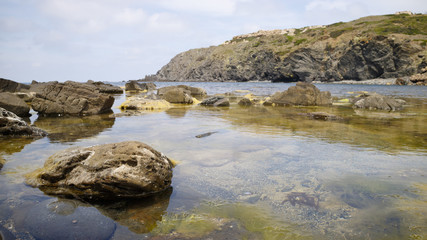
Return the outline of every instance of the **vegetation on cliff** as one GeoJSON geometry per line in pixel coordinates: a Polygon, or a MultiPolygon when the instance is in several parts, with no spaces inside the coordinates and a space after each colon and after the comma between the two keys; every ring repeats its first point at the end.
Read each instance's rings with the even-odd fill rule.
{"type": "Polygon", "coordinates": [[[319,80],[320,81],[360,80],[376,78],[388,78],[403,77],[418,73],[427,65],[427,14],[394,14],[390,15],[364,17],[350,22],[341,22],[325,26],[306,27],[298,29],[272,30],[237,36],[221,45],[198,49],[194,49],[178,54],[169,63],[159,70],[155,76],[157,80],[182,81],[277,81],[287,82],[319,80]]]}

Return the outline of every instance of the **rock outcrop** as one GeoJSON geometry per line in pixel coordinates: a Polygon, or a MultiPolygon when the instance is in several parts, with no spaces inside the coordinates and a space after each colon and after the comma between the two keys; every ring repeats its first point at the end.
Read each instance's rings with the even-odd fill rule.
{"type": "Polygon", "coordinates": [[[170,187],[172,176],[172,171],[173,165],[170,159],[165,156],[144,143],[133,141],[101,145],[83,148],[79,147],[67,149],[53,155],[45,162],[44,167],[33,172],[27,175],[27,184],[39,188],[47,194],[64,196],[92,200],[144,197],[164,190],[170,187]]]}
{"type": "Polygon", "coordinates": [[[37,93],[31,104],[33,109],[42,115],[86,115],[97,114],[111,111],[111,108],[114,102],[114,97],[100,93],[97,87],[82,83],[68,81],[64,83],[52,82],[42,84],[39,86],[35,87],[37,93]]]}
{"type": "Polygon", "coordinates": [[[30,111],[30,107],[26,104],[24,100],[12,93],[7,92],[4,92],[0,93],[0,107],[12,112],[21,117],[26,117],[30,116],[29,111],[30,111]]]}
{"type": "Polygon", "coordinates": [[[254,35],[243,35],[221,45],[198,49],[193,49],[179,54],[157,72],[156,76],[157,80],[180,81],[269,81],[277,82],[320,81],[362,80],[380,78],[393,78],[409,76],[419,72],[420,66],[427,61],[425,41],[427,41],[427,31],[418,23],[426,21],[427,15],[407,15],[372,16],[345,23],[338,23],[324,27],[297,29],[292,32],[283,34],[278,31],[267,34],[267,30],[254,35]]]}
{"type": "Polygon", "coordinates": [[[42,137],[47,135],[47,133],[43,130],[29,125],[23,120],[15,114],[0,107],[0,137],[1,135],[12,136],[19,136],[42,137]]]}
{"type": "Polygon", "coordinates": [[[373,110],[384,110],[391,111],[400,110],[402,109],[405,102],[404,100],[396,99],[389,97],[376,93],[365,93],[360,96],[354,100],[354,104],[353,107],[355,108],[359,108],[373,110]]]}
{"type": "Polygon", "coordinates": [[[286,90],[282,92],[278,92],[272,95],[268,103],[270,103],[281,106],[290,105],[295,106],[293,105],[299,106],[297,105],[304,106],[313,106],[332,105],[332,98],[330,92],[326,91],[322,93],[317,87],[312,84],[303,82],[299,82],[294,86],[290,87],[286,90]]]}
{"type": "Polygon", "coordinates": [[[0,78],[0,92],[18,92],[23,90],[27,90],[31,87],[29,85],[23,84],[10,80],[2,78],[0,78]]]}

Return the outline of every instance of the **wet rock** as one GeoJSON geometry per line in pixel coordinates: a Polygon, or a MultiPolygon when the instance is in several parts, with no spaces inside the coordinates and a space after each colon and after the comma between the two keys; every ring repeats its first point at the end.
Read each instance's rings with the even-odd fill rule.
{"type": "Polygon", "coordinates": [[[405,102],[404,100],[396,99],[389,97],[376,93],[365,93],[360,96],[354,100],[354,103],[353,108],[359,108],[373,110],[384,110],[391,111],[400,110],[402,109],[405,102]]]}
{"type": "Polygon", "coordinates": [[[12,93],[6,92],[2,92],[4,93],[0,93],[0,107],[12,112],[21,117],[25,117],[30,116],[29,111],[30,111],[30,107],[25,103],[26,102],[14,94],[12,93]]]}
{"type": "Polygon", "coordinates": [[[135,92],[142,91],[149,91],[157,89],[155,84],[150,82],[148,83],[139,83],[139,82],[135,80],[130,80],[132,81],[128,81],[125,85],[125,90],[128,91],[137,91],[135,92]]]}
{"type": "Polygon", "coordinates": [[[27,175],[27,184],[39,188],[47,194],[58,195],[63,195],[69,197],[76,197],[89,200],[108,199],[113,199],[129,197],[141,197],[162,191],[170,186],[172,178],[172,169],[173,165],[170,159],[165,156],[144,143],[132,141],[100,145],[85,148],[77,147],[64,150],[53,155],[45,162],[44,167],[37,170],[27,175]]]}
{"type": "Polygon", "coordinates": [[[251,106],[253,104],[251,100],[247,98],[245,98],[241,99],[238,103],[238,105],[243,106],[251,106]]]}
{"type": "Polygon", "coordinates": [[[126,110],[165,110],[170,108],[171,106],[169,102],[165,100],[161,99],[157,100],[144,98],[145,97],[134,96],[132,97],[128,97],[125,102],[123,102],[120,106],[121,109],[126,110]]]}
{"type": "Polygon", "coordinates": [[[205,106],[223,107],[230,106],[230,104],[229,99],[221,96],[216,96],[204,100],[199,104],[205,106]]]}
{"type": "Polygon", "coordinates": [[[312,112],[310,113],[302,114],[312,119],[317,120],[331,121],[338,120],[342,120],[344,119],[340,117],[335,115],[323,112],[312,112]]]}
{"type": "Polygon", "coordinates": [[[114,101],[114,97],[100,93],[97,87],[82,83],[68,81],[64,83],[52,82],[38,85],[36,98],[32,101],[32,108],[40,114],[43,115],[88,115],[97,114],[110,111],[114,101]]]}
{"type": "Polygon", "coordinates": [[[122,94],[123,92],[123,88],[122,90],[119,86],[115,86],[111,84],[107,84],[99,81],[95,82],[95,81],[90,80],[86,83],[92,85],[96,87],[100,93],[115,94],[122,94]]]}
{"type": "Polygon", "coordinates": [[[30,126],[23,120],[15,114],[0,107],[0,135],[15,136],[23,136],[40,137],[48,135],[45,131],[36,127],[30,126]]]}
{"type": "Polygon", "coordinates": [[[163,93],[162,98],[167,101],[171,103],[186,104],[191,104],[193,103],[193,99],[190,94],[187,93],[190,91],[180,88],[173,88],[163,93]]]}
{"type": "Polygon", "coordinates": [[[28,89],[31,87],[28,85],[22,84],[14,81],[2,78],[0,78],[0,92],[18,92],[22,90],[28,89]]]}
{"type": "Polygon", "coordinates": [[[332,98],[330,92],[326,91],[327,92],[321,92],[317,87],[312,84],[303,82],[297,82],[296,86],[292,86],[283,92],[278,92],[271,96],[270,101],[271,103],[282,106],[285,105],[299,105],[303,106],[324,105],[332,105],[332,98]]]}
{"type": "Polygon", "coordinates": [[[318,197],[309,195],[303,192],[292,192],[288,194],[287,199],[282,202],[282,204],[287,201],[289,201],[293,207],[294,206],[297,204],[301,206],[303,205],[315,208],[317,211],[319,207],[319,201],[318,197]]]}
{"type": "Polygon", "coordinates": [[[215,130],[214,132],[210,132],[202,134],[197,135],[194,137],[198,138],[202,138],[207,137],[215,133],[217,133],[215,130]]]}
{"type": "Polygon", "coordinates": [[[14,235],[7,229],[5,228],[1,225],[0,226],[0,239],[3,240],[14,240],[16,239],[14,235]]]}
{"type": "Polygon", "coordinates": [[[37,239],[55,240],[60,239],[93,239],[95,240],[110,239],[114,232],[116,227],[114,221],[109,218],[102,215],[97,209],[89,207],[78,207],[78,205],[72,201],[68,200],[62,200],[48,199],[36,205],[28,211],[24,224],[29,233],[37,239]]]}

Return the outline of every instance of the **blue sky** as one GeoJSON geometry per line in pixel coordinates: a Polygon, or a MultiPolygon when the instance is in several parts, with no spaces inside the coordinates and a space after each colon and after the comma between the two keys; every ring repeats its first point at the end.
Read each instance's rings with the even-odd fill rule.
{"type": "Polygon", "coordinates": [[[234,36],[261,30],[279,29],[328,24],[336,22],[353,20],[363,16],[389,14],[397,11],[408,10],[419,13],[426,13],[427,5],[424,0],[359,0],[301,0],[297,1],[279,0],[265,0],[261,1],[249,0],[122,0],[0,0],[0,77],[22,82],[41,81],[86,81],[90,79],[98,81],[118,81],[143,78],[146,74],[154,74],[175,55],[186,50],[220,44],[234,36]]]}

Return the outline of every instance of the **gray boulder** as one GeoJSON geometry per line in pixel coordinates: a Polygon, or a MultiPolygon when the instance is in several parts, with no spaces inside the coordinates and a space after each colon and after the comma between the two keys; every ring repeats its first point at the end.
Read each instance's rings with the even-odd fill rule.
{"type": "Polygon", "coordinates": [[[113,97],[99,92],[97,88],[88,84],[87,84],[68,81],[64,83],[50,82],[37,87],[36,96],[32,102],[32,108],[40,114],[43,115],[87,115],[98,114],[110,111],[114,101],[113,97]]]}
{"type": "Polygon", "coordinates": [[[359,108],[373,110],[384,110],[391,111],[400,110],[402,109],[405,102],[404,100],[396,99],[389,97],[376,93],[367,93],[369,94],[364,94],[355,99],[354,103],[353,108],[359,108]]]}
{"type": "Polygon", "coordinates": [[[23,136],[40,137],[48,135],[45,131],[36,127],[30,126],[23,120],[15,114],[0,107],[0,137],[1,135],[12,136],[23,136]]]}
{"type": "Polygon", "coordinates": [[[169,86],[158,89],[157,94],[161,96],[168,91],[176,88],[183,89],[187,94],[192,96],[195,97],[202,97],[207,95],[206,90],[205,90],[202,88],[193,87],[185,85],[179,85],[175,86],[169,86]]]}
{"type": "Polygon", "coordinates": [[[27,175],[27,184],[39,188],[47,194],[75,197],[91,200],[126,198],[129,197],[141,197],[160,192],[166,189],[170,186],[172,178],[172,170],[173,164],[170,159],[165,156],[144,143],[133,141],[124,142],[94,146],[85,148],[79,147],[67,149],[53,155],[45,162],[44,167],[37,170],[27,175]]]}
{"type": "Polygon", "coordinates": [[[188,104],[192,104],[193,102],[193,100],[189,92],[181,88],[173,88],[163,93],[162,98],[170,103],[188,104]]]}
{"type": "Polygon", "coordinates": [[[229,99],[221,96],[217,96],[213,97],[206,99],[199,104],[205,106],[221,107],[225,107],[230,106],[230,104],[229,99]]]}
{"type": "Polygon", "coordinates": [[[30,111],[30,107],[26,104],[24,100],[12,93],[7,92],[4,92],[0,93],[0,107],[12,112],[21,117],[26,117],[30,116],[29,111],[30,111]]]}
{"type": "Polygon", "coordinates": [[[332,105],[332,98],[330,92],[326,91],[322,93],[317,87],[310,83],[299,82],[294,86],[289,87],[286,91],[276,93],[270,98],[269,103],[271,103],[282,106],[285,105],[295,105],[306,106],[327,105],[332,105]]]}
{"type": "Polygon", "coordinates": [[[0,78],[0,92],[17,92],[22,90],[26,90],[30,88],[30,86],[25,84],[23,84],[10,80],[2,78],[0,78]]]}

